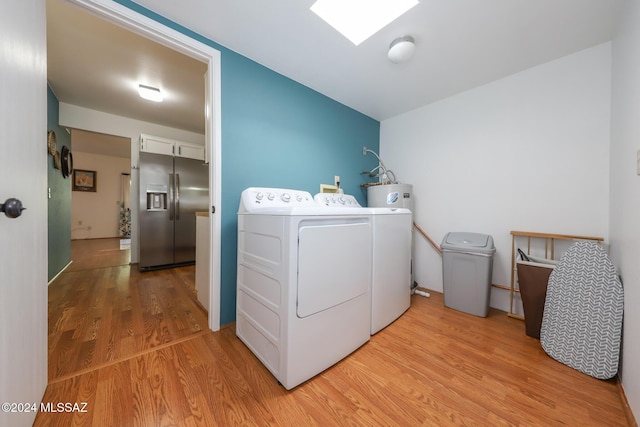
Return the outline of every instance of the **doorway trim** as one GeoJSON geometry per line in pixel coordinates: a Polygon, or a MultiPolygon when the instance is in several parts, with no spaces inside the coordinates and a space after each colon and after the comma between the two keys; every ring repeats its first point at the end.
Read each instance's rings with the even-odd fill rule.
{"type": "Polygon", "coordinates": [[[199,41],[187,36],[152,19],[111,0],[66,0],[71,3],[86,10],[91,13],[160,44],[207,64],[207,72],[204,77],[205,81],[205,159],[209,164],[210,205],[215,207],[215,213],[210,213],[210,291],[208,323],[211,330],[216,331],[220,329],[220,259],[221,243],[220,238],[221,222],[221,80],[220,51],[199,41]]]}

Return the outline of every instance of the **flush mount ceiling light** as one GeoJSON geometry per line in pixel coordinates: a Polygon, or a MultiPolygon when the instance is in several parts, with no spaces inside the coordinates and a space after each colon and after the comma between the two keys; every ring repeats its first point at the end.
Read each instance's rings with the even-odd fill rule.
{"type": "Polygon", "coordinates": [[[147,85],[139,84],[138,89],[139,95],[144,99],[156,102],[163,102],[163,96],[159,88],[152,87],[147,85]]]}
{"type": "Polygon", "coordinates": [[[413,37],[409,36],[404,36],[395,39],[390,45],[388,53],[388,59],[392,62],[396,64],[401,63],[407,61],[412,57],[415,50],[415,43],[413,37]]]}
{"type": "Polygon", "coordinates": [[[357,46],[362,42],[413,7],[418,4],[418,0],[318,0],[309,8],[330,25],[346,37],[357,46]]]}

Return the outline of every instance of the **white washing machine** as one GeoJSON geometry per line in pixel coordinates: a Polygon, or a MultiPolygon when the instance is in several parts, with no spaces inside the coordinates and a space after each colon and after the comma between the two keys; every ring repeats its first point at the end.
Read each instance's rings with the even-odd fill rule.
{"type": "Polygon", "coordinates": [[[238,216],[238,257],[236,334],[245,343],[286,389],[291,389],[333,365],[351,353],[370,339],[371,233],[371,218],[363,212],[347,209],[327,209],[316,204],[309,192],[272,188],[248,188],[242,193],[238,216]]]}
{"type": "Polygon", "coordinates": [[[398,319],[410,306],[411,296],[411,248],[412,214],[410,209],[377,207],[373,208],[363,208],[352,195],[329,193],[320,193],[313,196],[316,203],[329,208],[357,208],[371,217],[372,229],[372,276],[371,299],[371,336],[398,319]]]}

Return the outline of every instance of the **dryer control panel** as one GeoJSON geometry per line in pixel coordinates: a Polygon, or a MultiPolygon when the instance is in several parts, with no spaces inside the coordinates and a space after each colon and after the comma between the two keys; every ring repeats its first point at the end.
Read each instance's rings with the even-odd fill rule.
{"type": "Polygon", "coordinates": [[[323,206],[332,207],[361,207],[357,200],[353,195],[334,193],[319,193],[314,196],[316,203],[323,206]]]}
{"type": "Polygon", "coordinates": [[[305,206],[317,206],[310,193],[305,191],[290,189],[256,187],[252,187],[244,190],[241,195],[239,213],[248,212],[253,212],[257,210],[287,208],[305,206]]]}

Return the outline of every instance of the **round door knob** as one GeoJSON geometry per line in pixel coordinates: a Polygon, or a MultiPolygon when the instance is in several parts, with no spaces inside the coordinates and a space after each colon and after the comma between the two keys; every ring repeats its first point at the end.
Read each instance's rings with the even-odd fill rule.
{"type": "Polygon", "coordinates": [[[12,218],[16,218],[21,215],[22,211],[26,209],[22,206],[22,202],[20,200],[13,198],[8,198],[4,204],[0,204],[0,212],[4,212],[7,217],[12,218]]]}

